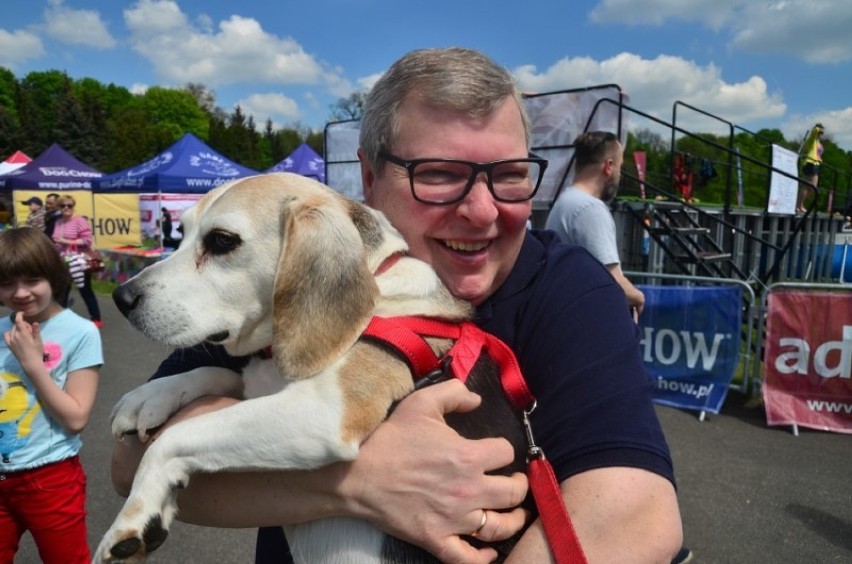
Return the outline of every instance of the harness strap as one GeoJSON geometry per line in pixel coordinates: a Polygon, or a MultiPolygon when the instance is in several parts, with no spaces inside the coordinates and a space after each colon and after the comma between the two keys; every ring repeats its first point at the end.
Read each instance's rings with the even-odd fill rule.
{"type": "Polygon", "coordinates": [[[499,367],[502,387],[513,406],[523,412],[528,441],[528,475],[532,492],[552,551],[558,564],[586,564],[586,558],[569,516],[551,465],[533,439],[528,417],[535,405],[535,399],[527,387],[514,354],[504,342],[468,321],[456,323],[425,317],[404,317],[384,318],[375,316],[371,320],[363,336],[376,339],[399,351],[408,361],[416,380],[442,368],[442,364],[423,337],[451,339],[456,342],[444,358],[450,359],[449,366],[454,377],[464,382],[484,349],[499,367]]]}

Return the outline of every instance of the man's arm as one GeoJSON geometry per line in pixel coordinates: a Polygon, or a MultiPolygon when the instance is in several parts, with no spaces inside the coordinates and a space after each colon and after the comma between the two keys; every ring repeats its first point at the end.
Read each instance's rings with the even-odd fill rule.
{"type": "MultiPolygon", "coordinates": [[[[670,563],[682,543],[682,527],[676,495],[672,484],[665,478],[644,470],[624,467],[609,467],[582,472],[562,482],[561,488],[568,511],[588,562],[670,563]]],[[[540,520],[536,520],[526,532],[506,563],[554,562],[540,520]]]]}
{"type": "Polygon", "coordinates": [[[636,317],[640,316],[644,308],[645,300],[644,294],[632,284],[630,280],[626,278],[622,271],[619,263],[606,265],[607,269],[623,290],[627,299],[629,306],[636,310],[636,317]]]}
{"type": "MultiPolygon", "coordinates": [[[[385,532],[423,547],[446,562],[490,562],[497,554],[491,549],[475,549],[459,536],[475,530],[481,522],[482,508],[498,510],[516,508],[527,494],[526,479],[521,473],[511,477],[485,475],[487,471],[505,466],[514,458],[512,447],[503,439],[465,440],[446,425],[443,418],[445,413],[469,411],[479,404],[479,397],[454,380],[423,389],[402,401],[387,421],[365,442],[356,461],[334,464],[318,470],[298,472],[234,472],[193,476],[188,487],[179,494],[180,519],[189,523],[221,527],[250,527],[297,523],[330,516],[352,516],[367,519],[385,532]]],[[[113,455],[113,480],[119,493],[125,495],[145,446],[131,437],[117,443],[113,455]]],[[[486,529],[481,533],[489,540],[506,539],[522,528],[527,516],[521,508],[504,513],[490,510],[486,529]]],[[[223,398],[204,398],[187,407],[168,423],[226,406],[234,400],[223,398]]]]}

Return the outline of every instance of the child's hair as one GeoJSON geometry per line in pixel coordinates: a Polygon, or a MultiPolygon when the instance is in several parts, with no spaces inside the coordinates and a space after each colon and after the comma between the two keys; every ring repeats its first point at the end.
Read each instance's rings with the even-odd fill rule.
{"type": "Polygon", "coordinates": [[[69,270],[64,260],[59,254],[53,243],[45,233],[38,229],[27,227],[10,229],[0,232],[0,281],[7,280],[18,276],[44,278],[49,282],[54,299],[58,301],[64,296],[71,284],[71,278],[69,270]]]}

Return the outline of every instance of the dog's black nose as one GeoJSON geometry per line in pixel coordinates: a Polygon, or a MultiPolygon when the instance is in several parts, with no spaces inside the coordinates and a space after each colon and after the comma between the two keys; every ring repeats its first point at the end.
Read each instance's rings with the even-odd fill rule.
{"type": "Polygon", "coordinates": [[[143,296],[137,294],[131,289],[129,284],[123,284],[114,290],[113,295],[112,293],[113,300],[120,312],[126,317],[127,317],[130,312],[138,306],[143,296]]]}

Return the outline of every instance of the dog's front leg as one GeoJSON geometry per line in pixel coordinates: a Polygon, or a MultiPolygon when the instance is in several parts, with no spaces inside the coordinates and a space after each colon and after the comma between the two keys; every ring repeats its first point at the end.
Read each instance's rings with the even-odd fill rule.
{"type": "Polygon", "coordinates": [[[290,383],[279,393],[241,402],[221,410],[182,421],[169,428],[149,448],[141,462],[125,505],[102,541],[95,555],[95,562],[110,562],[139,557],[158,547],[165,537],[176,512],[176,491],[187,484],[192,473],[234,470],[278,470],[315,468],[337,461],[355,458],[362,440],[381,422],[392,398],[371,397],[375,419],[365,426],[362,412],[358,418],[361,432],[347,427],[346,420],[353,408],[340,390],[336,374],[330,371],[309,379],[290,383]]]}
{"type": "Polygon", "coordinates": [[[233,397],[239,399],[243,397],[243,383],[240,374],[228,369],[219,367],[201,367],[188,372],[152,380],[122,396],[116,404],[111,415],[112,432],[118,439],[127,434],[138,433],[140,440],[145,441],[149,431],[162,425],[173,414],[192,401],[206,395],[233,397]]]}

